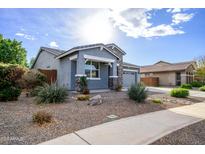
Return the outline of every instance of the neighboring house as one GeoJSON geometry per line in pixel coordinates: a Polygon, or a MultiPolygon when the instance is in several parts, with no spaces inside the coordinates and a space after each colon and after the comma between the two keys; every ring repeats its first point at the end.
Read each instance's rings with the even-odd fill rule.
{"type": "Polygon", "coordinates": [[[142,66],[140,69],[141,77],[158,77],[159,79],[159,85],[164,86],[174,86],[193,82],[194,72],[196,69],[196,63],[195,61],[191,61],[176,63],[171,63],[163,61],[160,61],[152,65],[146,66],[142,66]]]}
{"type": "Polygon", "coordinates": [[[82,46],[75,47],[68,50],[67,51],[49,48],[45,47],[41,47],[33,65],[31,68],[47,70],[57,70],[57,84],[60,86],[64,86],[68,88],[68,90],[78,90],[79,86],[78,82],[80,77],[86,76],[88,80],[88,89],[115,89],[117,85],[123,85],[124,87],[128,87],[132,84],[136,84],[139,80],[139,67],[135,65],[123,62],[123,57],[126,53],[120,48],[114,44],[106,44],[99,43],[101,44],[94,44],[82,46]]]}

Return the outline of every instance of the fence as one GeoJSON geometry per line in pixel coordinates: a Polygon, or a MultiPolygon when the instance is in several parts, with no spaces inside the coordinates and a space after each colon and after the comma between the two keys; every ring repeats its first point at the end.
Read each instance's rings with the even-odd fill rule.
{"type": "Polygon", "coordinates": [[[141,82],[145,84],[147,86],[159,86],[159,78],[157,77],[142,77],[141,80],[141,82]]]}
{"type": "Polygon", "coordinates": [[[47,81],[49,84],[54,83],[57,79],[57,70],[50,70],[38,69],[39,71],[45,75],[46,75],[47,79],[47,81]]]}

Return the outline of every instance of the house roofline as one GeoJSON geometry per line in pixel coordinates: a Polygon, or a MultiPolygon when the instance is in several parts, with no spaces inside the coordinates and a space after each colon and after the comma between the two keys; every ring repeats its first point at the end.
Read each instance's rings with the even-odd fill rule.
{"type": "Polygon", "coordinates": [[[66,52],[63,53],[57,56],[56,55],[56,59],[58,59],[66,56],[72,53],[82,50],[90,49],[95,48],[102,48],[100,50],[104,49],[103,48],[112,54],[119,59],[121,58],[115,54],[110,50],[103,44],[98,44],[96,45],[83,47],[81,48],[72,48],[66,52]]]}

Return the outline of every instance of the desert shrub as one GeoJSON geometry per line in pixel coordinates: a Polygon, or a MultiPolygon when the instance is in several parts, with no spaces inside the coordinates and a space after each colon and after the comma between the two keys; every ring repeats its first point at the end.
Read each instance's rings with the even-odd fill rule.
{"type": "Polygon", "coordinates": [[[38,86],[42,86],[47,80],[47,77],[42,73],[35,69],[31,69],[24,73],[24,75],[23,75],[21,80],[20,81],[21,84],[20,84],[22,88],[31,89],[33,89],[38,86]]]}
{"type": "Polygon", "coordinates": [[[122,90],[122,85],[118,84],[115,89],[118,93],[119,92],[122,90]]]}
{"type": "Polygon", "coordinates": [[[162,104],[162,101],[159,99],[153,99],[152,102],[158,104],[162,104]]]}
{"type": "Polygon", "coordinates": [[[43,86],[38,86],[36,87],[30,91],[30,96],[32,97],[37,96],[39,91],[41,91],[42,87],[43,86]]]}
{"type": "Polygon", "coordinates": [[[192,85],[190,84],[183,84],[179,87],[186,89],[192,89],[192,85]]]}
{"type": "Polygon", "coordinates": [[[37,95],[36,99],[37,103],[59,103],[63,102],[68,94],[66,89],[63,87],[57,87],[57,85],[55,84],[47,85],[49,84],[44,84],[39,90],[37,94],[37,95]]]}
{"type": "Polygon", "coordinates": [[[203,83],[198,81],[194,81],[191,83],[192,87],[202,87],[203,85],[203,83]]]}
{"type": "Polygon", "coordinates": [[[82,101],[86,101],[90,99],[90,96],[88,95],[78,95],[77,98],[77,100],[82,101]]]}
{"type": "Polygon", "coordinates": [[[171,90],[171,96],[175,97],[184,98],[188,96],[189,96],[189,91],[187,89],[179,88],[175,88],[171,90]]]}
{"type": "Polygon", "coordinates": [[[128,90],[128,94],[129,98],[136,101],[136,102],[140,102],[144,101],[147,97],[147,93],[146,88],[143,84],[139,83],[140,84],[132,85],[131,86],[128,90]]]}
{"type": "Polygon", "coordinates": [[[21,92],[21,90],[19,86],[18,81],[19,81],[26,70],[27,69],[19,65],[13,64],[8,64],[0,63],[0,100],[5,101],[17,100],[17,99],[21,92]]]}
{"type": "Polygon", "coordinates": [[[198,89],[201,91],[205,91],[205,86],[203,86],[198,89]]]}
{"type": "Polygon", "coordinates": [[[43,111],[38,111],[37,113],[33,114],[33,122],[38,124],[41,125],[45,123],[50,123],[52,120],[52,115],[50,113],[43,111]]]}

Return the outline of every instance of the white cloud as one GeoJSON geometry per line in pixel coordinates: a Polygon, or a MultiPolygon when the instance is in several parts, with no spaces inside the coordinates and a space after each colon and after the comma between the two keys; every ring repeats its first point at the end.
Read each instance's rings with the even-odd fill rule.
{"type": "Polygon", "coordinates": [[[181,9],[179,8],[174,8],[172,11],[172,13],[176,13],[181,12],[181,9]]]}
{"type": "MultiPolygon", "coordinates": [[[[159,37],[173,35],[179,35],[185,33],[181,27],[177,24],[172,24],[175,22],[171,21],[167,23],[156,24],[151,22],[151,19],[156,16],[153,14],[160,9],[102,9],[94,10],[87,14],[83,13],[76,15],[69,15],[69,22],[66,22],[65,25],[68,35],[71,39],[75,39],[84,43],[82,35],[83,34],[81,30],[88,24],[92,24],[88,26],[88,27],[92,27],[93,23],[99,23],[104,22],[108,19],[111,24],[112,31],[111,33],[114,37],[111,39],[115,38],[116,32],[119,30],[124,33],[128,36],[134,38],[141,38],[139,37],[146,38],[159,37]],[[94,22],[90,22],[90,18],[91,19],[95,18],[94,22]],[[96,21],[95,16],[98,16],[96,21]]],[[[106,30],[101,26],[97,26],[97,24],[94,24],[94,28],[90,28],[86,30],[86,36],[88,36],[97,42],[103,42],[102,39],[98,40],[97,36],[93,35],[99,31],[106,30]]],[[[178,12],[184,12],[184,9],[172,9],[174,8],[165,10],[166,14],[172,17],[176,14],[183,14],[178,12]]],[[[182,19],[180,19],[181,24],[182,19]]],[[[109,40],[110,42],[113,40],[109,40]]]]}
{"type": "Polygon", "coordinates": [[[172,13],[177,13],[182,11],[182,9],[178,8],[172,8],[174,9],[171,8],[166,10],[169,14],[169,12],[172,13]]]}
{"type": "Polygon", "coordinates": [[[174,14],[172,17],[172,20],[173,24],[178,24],[183,22],[187,22],[192,19],[194,15],[192,14],[180,13],[176,13],[178,14],[174,14]]]}
{"type": "Polygon", "coordinates": [[[19,32],[18,32],[14,35],[21,37],[22,37],[29,40],[35,40],[36,38],[34,36],[26,34],[19,32]]]}
{"type": "Polygon", "coordinates": [[[57,48],[60,46],[56,43],[58,42],[53,41],[49,43],[50,47],[57,48]]]}
{"type": "Polygon", "coordinates": [[[183,31],[176,28],[172,27],[171,23],[166,25],[167,24],[162,24],[155,26],[153,26],[153,24],[149,22],[149,19],[151,19],[151,15],[150,11],[152,11],[152,9],[129,9],[121,11],[111,10],[111,15],[110,17],[113,22],[115,27],[117,27],[122,31],[126,33],[126,35],[135,38],[144,37],[146,38],[164,36],[173,35],[182,34],[184,33],[183,31]]]}

